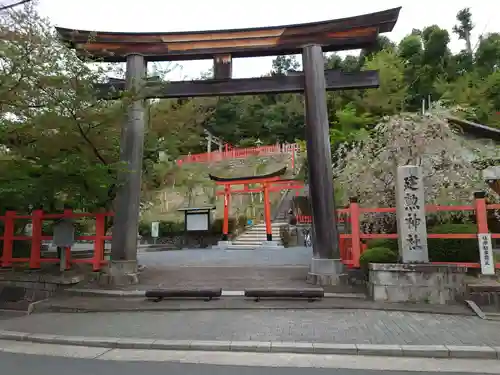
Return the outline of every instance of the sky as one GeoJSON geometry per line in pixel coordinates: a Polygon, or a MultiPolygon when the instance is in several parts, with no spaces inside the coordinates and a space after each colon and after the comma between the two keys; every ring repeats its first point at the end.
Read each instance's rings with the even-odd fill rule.
{"type": "MultiPolygon", "coordinates": [[[[269,26],[273,26],[326,20],[353,16],[402,6],[400,17],[393,32],[385,34],[394,41],[399,41],[414,28],[421,29],[434,23],[450,31],[456,22],[455,18],[457,11],[470,6],[475,26],[473,33],[473,46],[481,34],[500,30],[500,25],[495,25],[495,20],[500,13],[500,0],[458,0],[450,1],[428,0],[356,0],[352,1],[318,0],[239,0],[111,0],[39,0],[39,11],[55,25],[68,28],[96,31],[162,32],[175,31],[190,31],[269,26]]],[[[270,71],[272,57],[237,59],[233,60],[233,78],[257,77],[270,71]]],[[[169,75],[168,79],[174,80],[198,77],[212,67],[212,61],[202,61],[180,62],[169,75]]],[[[461,50],[464,44],[453,35],[450,47],[455,52],[461,50]]]]}

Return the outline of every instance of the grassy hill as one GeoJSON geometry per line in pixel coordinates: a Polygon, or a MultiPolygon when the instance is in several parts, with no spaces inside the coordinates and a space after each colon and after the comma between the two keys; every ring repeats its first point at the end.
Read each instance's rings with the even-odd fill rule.
{"type": "MultiPolygon", "coordinates": [[[[291,154],[277,154],[269,156],[251,157],[244,159],[233,159],[210,163],[191,163],[182,165],[169,177],[170,185],[155,193],[156,198],[152,206],[142,214],[142,221],[183,221],[183,214],[176,210],[183,207],[198,207],[208,205],[216,205],[216,210],[215,214],[217,218],[223,217],[223,196],[215,196],[216,184],[209,179],[208,174],[224,177],[239,177],[260,175],[276,171],[286,166],[288,167],[287,174],[282,178],[292,178],[291,163],[291,154]]],[[[230,216],[244,215],[260,220],[263,216],[263,204],[259,193],[233,194],[231,202],[230,216]]],[[[271,199],[273,205],[279,202],[281,194],[277,192],[271,192],[271,199]]],[[[239,189],[244,187],[234,185],[232,189],[239,189]]]]}

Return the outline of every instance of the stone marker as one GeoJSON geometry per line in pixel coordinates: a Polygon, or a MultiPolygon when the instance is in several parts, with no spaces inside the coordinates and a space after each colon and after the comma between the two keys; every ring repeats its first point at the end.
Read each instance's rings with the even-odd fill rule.
{"type": "Polygon", "coordinates": [[[397,170],[396,195],[396,207],[398,234],[398,244],[399,250],[403,263],[412,263],[417,262],[424,263],[429,261],[428,252],[425,208],[424,187],[421,167],[411,165],[399,166],[397,170]]]}

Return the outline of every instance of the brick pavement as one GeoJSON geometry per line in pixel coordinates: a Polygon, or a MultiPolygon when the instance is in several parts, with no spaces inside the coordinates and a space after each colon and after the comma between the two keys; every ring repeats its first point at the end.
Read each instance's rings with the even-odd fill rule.
{"type": "Polygon", "coordinates": [[[359,344],[464,345],[483,345],[500,346],[500,322],[486,321],[473,317],[425,314],[401,312],[355,310],[290,310],[244,311],[200,311],[124,313],[50,314],[40,314],[0,321],[0,329],[36,333],[55,334],[73,336],[85,336],[162,339],[173,340],[211,340],[313,342],[359,344]]]}

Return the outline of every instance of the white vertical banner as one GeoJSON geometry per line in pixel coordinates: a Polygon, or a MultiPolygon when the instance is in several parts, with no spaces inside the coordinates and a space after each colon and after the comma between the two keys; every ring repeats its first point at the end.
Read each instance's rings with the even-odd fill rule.
{"type": "Polygon", "coordinates": [[[478,239],[480,258],[481,267],[481,271],[483,275],[495,275],[495,267],[493,255],[492,242],[490,233],[483,233],[478,235],[478,239]]]}
{"type": "Polygon", "coordinates": [[[159,222],[152,222],[151,225],[151,236],[154,238],[158,238],[159,236],[159,222]]]}

